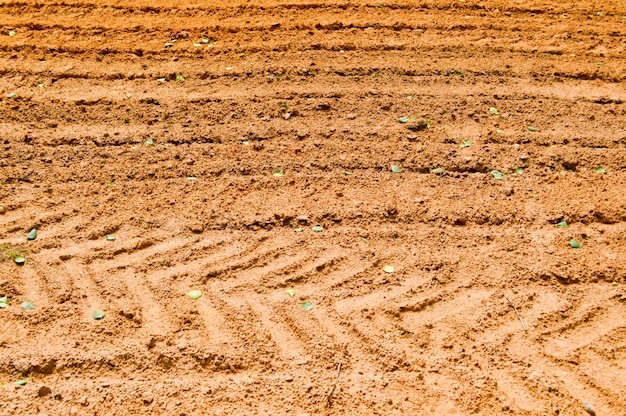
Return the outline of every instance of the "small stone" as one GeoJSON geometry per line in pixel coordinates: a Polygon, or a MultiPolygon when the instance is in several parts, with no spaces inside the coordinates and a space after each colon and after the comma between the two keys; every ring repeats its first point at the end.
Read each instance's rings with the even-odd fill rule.
{"type": "Polygon", "coordinates": [[[294,379],[295,378],[291,375],[287,375],[285,378],[285,381],[290,382],[292,382],[294,379]]]}
{"type": "Polygon", "coordinates": [[[504,195],[509,196],[513,195],[514,191],[513,188],[509,187],[504,187],[502,190],[502,193],[503,191],[504,195]]]}
{"type": "Polygon", "coordinates": [[[2,215],[6,213],[6,207],[4,205],[0,205],[0,215],[2,215]]]}
{"type": "Polygon", "coordinates": [[[83,406],[88,406],[89,404],[89,400],[88,396],[84,396],[79,400],[79,404],[81,404],[83,406]]]}
{"type": "Polygon", "coordinates": [[[38,392],[38,396],[40,397],[44,397],[52,393],[52,392],[50,388],[46,386],[43,386],[39,388],[38,392]]]}
{"type": "Polygon", "coordinates": [[[32,367],[32,366],[29,360],[22,358],[24,359],[18,359],[14,361],[13,365],[16,370],[22,374],[25,375],[29,373],[32,367]]]}
{"type": "Polygon", "coordinates": [[[144,392],[142,395],[142,399],[144,404],[146,404],[146,405],[151,403],[154,401],[154,397],[152,393],[150,392],[144,392]]]}
{"type": "Polygon", "coordinates": [[[346,117],[348,120],[352,120],[356,119],[357,115],[354,113],[350,113],[346,115],[346,117]]]}

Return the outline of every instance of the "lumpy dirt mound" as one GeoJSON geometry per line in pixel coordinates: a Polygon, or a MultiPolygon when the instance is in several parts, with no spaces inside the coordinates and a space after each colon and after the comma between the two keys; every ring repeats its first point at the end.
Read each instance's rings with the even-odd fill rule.
{"type": "Polygon", "coordinates": [[[257,414],[626,415],[626,9],[622,1],[443,1],[411,2],[279,1],[198,3],[97,1],[91,2],[1,2],[0,7],[0,298],[6,297],[0,316],[0,415],[257,414]],[[184,295],[194,289],[203,293],[197,301],[184,295]],[[39,231],[35,241],[25,238],[33,227],[39,231]],[[93,319],[94,310],[106,313],[102,320],[93,319]]]}

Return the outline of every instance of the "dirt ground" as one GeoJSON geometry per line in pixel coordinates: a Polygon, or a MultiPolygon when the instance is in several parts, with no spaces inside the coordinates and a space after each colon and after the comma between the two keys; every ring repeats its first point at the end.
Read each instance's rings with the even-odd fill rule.
{"type": "Polygon", "coordinates": [[[533,415],[626,415],[626,7],[624,1],[454,0],[411,1],[277,0],[211,2],[94,0],[90,2],[4,1],[0,10],[0,299],[0,415],[533,415]],[[185,295],[194,289],[202,292],[196,301],[185,295]],[[32,241],[26,236],[34,227],[39,235],[32,241]]]}

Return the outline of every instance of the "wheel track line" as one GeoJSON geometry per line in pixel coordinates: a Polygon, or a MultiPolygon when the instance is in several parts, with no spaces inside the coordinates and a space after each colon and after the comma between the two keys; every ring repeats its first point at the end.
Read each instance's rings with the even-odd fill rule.
{"type": "Polygon", "coordinates": [[[617,410],[614,403],[618,403],[616,397],[608,397],[600,392],[597,388],[588,386],[588,382],[580,377],[574,372],[567,370],[565,365],[556,365],[550,359],[544,358],[542,353],[538,350],[536,345],[530,340],[524,338],[520,335],[516,335],[510,343],[508,348],[511,358],[517,360],[524,362],[531,362],[536,366],[540,366],[544,372],[556,378],[563,384],[574,403],[579,406],[584,402],[592,403],[597,414],[618,414],[612,410],[617,410]]]}
{"type": "MultiPolygon", "coordinates": [[[[289,262],[285,270],[278,269],[278,273],[267,273],[261,278],[259,283],[262,287],[271,288],[280,288],[293,285],[312,278],[322,276],[330,269],[346,260],[348,255],[340,249],[331,248],[325,248],[321,255],[313,255],[307,254],[304,258],[302,262],[289,262]],[[280,279],[276,274],[287,275],[285,279],[280,279]]],[[[311,249],[303,248],[304,253],[311,249]]]]}
{"type": "MultiPolygon", "coordinates": [[[[137,273],[137,271],[131,268],[123,269],[119,274],[113,276],[122,279],[128,289],[128,296],[133,299],[142,312],[142,329],[152,335],[157,335],[164,336],[172,332],[171,318],[165,310],[156,299],[154,291],[150,287],[143,273],[137,273]]],[[[101,273],[107,273],[108,271],[102,269],[101,273]]]]}
{"type": "MultiPolygon", "coordinates": [[[[119,269],[130,267],[135,264],[143,264],[147,263],[152,266],[159,261],[166,263],[185,261],[192,261],[196,259],[196,255],[187,256],[184,254],[176,254],[180,252],[194,252],[219,247],[226,243],[231,242],[229,238],[213,240],[209,237],[204,239],[199,242],[188,238],[182,237],[170,239],[167,237],[162,237],[163,241],[152,244],[154,238],[150,235],[145,235],[141,237],[129,239],[123,242],[121,247],[116,245],[98,254],[95,261],[92,262],[93,265],[105,269],[119,269]],[[143,249],[142,245],[149,245],[143,249]]],[[[103,243],[102,247],[107,247],[103,243]]]]}
{"type": "Polygon", "coordinates": [[[626,314],[626,309],[620,304],[612,303],[608,308],[604,305],[604,312],[598,316],[594,316],[589,322],[580,320],[579,325],[558,336],[553,336],[544,346],[546,353],[557,359],[567,359],[572,353],[588,346],[610,333],[620,328],[626,327],[626,322],[623,321],[626,314]]]}
{"type": "Polygon", "coordinates": [[[202,276],[199,280],[205,280],[223,274],[227,274],[230,270],[240,268],[251,262],[253,263],[259,250],[267,240],[264,236],[251,242],[245,241],[241,238],[233,239],[226,241],[227,244],[218,243],[216,246],[217,250],[213,253],[201,256],[190,263],[182,263],[159,270],[151,272],[151,280],[165,282],[170,280],[175,276],[186,274],[202,276]],[[251,254],[242,257],[243,253],[251,252],[251,254]],[[217,263],[220,267],[212,267],[217,263]]]}
{"type": "Polygon", "coordinates": [[[97,283],[93,280],[90,268],[86,265],[78,263],[74,261],[63,261],[62,264],[70,277],[68,280],[72,281],[74,286],[73,291],[77,291],[77,296],[83,299],[82,303],[83,315],[83,320],[89,323],[93,321],[92,313],[96,310],[104,310],[109,303],[105,301],[101,298],[97,283]]]}
{"type": "Polygon", "coordinates": [[[218,347],[222,350],[233,350],[237,345],[241,344],[241,340],[237,339],[234,335],[238,329],[229,324],[229,317],[220,312],[214,299],[218,296],[210,288],[204,292],[202,297],[197,303],[198,311],[204,323],[205,329],[208,335],[208,339],[211,344],[218,347]]]}
{"type": "MultiPolygon", "coordinates": [[[[280,353],[282,361],[285,363],[305,361],[308,362],[313,361],[311,356],[308,354],[306,344],[289,328],[284,324],[284,320],[280,317],[270,305],[265,304],[260,296],[246,294],[246,299],[231,297],[231,301],[237,301],[245,305],[254,313],[256,318],[261,324],[264,330],[270,334],[272,342],[280,353]]],[[[280,311],[284,314],[282,307],[280,311]]]]}

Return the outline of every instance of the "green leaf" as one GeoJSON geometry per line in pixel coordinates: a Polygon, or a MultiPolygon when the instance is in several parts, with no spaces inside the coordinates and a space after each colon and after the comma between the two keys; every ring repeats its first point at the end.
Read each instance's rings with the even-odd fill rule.
{"type": "Polygon", "coordinates": [[[402,172],[402,168],[401,167],[396,165],[392,165],[391,167],[391,171],[394,173],[400,173],[402,172]]]}
{"type": "Polygon", "coordinates": [[[208,44],[210,40],[208,39],[210,38],[205,37],[204,36],[201,40],[202,43],[207,44],[208,44]]]}
{"type": "Polygon", "coordinates": [[[197,177],[189,176],[190,177],[186,177],[186,180],[191,182],[195,182],[197,179],[197,177]]]}
{"type": "Polygon", "coordinates": [[[3,309],[8,308],[8,299],[5,295],[5,297],[0,298],[0,309],[3,309]]]}
{"type": "Polygon", "coordinates": [[[582,246],[582,244],[581,243],[574,239],[570,240],[570,243],[569,243],[572,248],[581,248],[582,246]]]}
{"type": "Polygon", "coordinates": [[[18,386],[22,386],[26,385],[29,381],[29,378],[25,378],[27,379],[22,379],[14,382],[14,384],[18,386]]]}
{"type": "Polygon", "coordinates": [[[301,308],[306,311],[309,311],[313,309],[313,305],[308,301],[303,301],[301,304],[301,308]]]}
{"type": "Polygon", "coordinates": [[[14,262],[18,265],[24,265],[26,261],[24,257],[20,256],[16,256],[14,259],[14,262]]]}
{"type": "Polygon", "coordinates": [[[106,235],[105,237],[107,241],[115,241],[116,239],[115,235],[114,235],[108,234],[110,235],[106,235]]]}
{"type": "Polygon", "coordinates": [[[391,265],[386,265],[383,267],[383,271],[386,273],[390,274],[394,272],[394,267],[391,265]]]}
{"type": "Polygon", "coordinates": [[[440,174],[444,172],[444,169],[440,167],[432,169],[429,171],[434,174],[440,174]]]}
{"type": "Polygon", "coordinates": [[[202,292],[198,290],[195,290],[188,292],[186,295],[190,298],[194,300],[198,300],[202,295],[202,292]]]}
{"type": "Polygon", "coordinates": [[[517,167],[516,169],[515,167],[515,172],[520,175],[522,175],[524,171],[523,168],[519,167],[517,167]]]}
{"type": "Polygon", "coordinates": [[[11,31],[8,32],[8,34],[11,38],[12,37],[16,35],[16,32],[11,30],[11,31]]]}
{"type": "Polygon", "coordinates": [[[345,171],[344,170],[343,175],[348,176],[352,176],[353,174],[353,172],[349,171],[345,171]]]}
{"type": "Polygon", "coordinates": [[[564,229],[568,228],[568,223],[566,221],[562,221],[556,224],[557,229],[558,228],[564,229]]]}
{"type": "Polygon", "coordinates": [[[602,166],[599,166],[594,169],[594,170],[596,173],[603,174],[607,174],[606,168],[605,170],[602,166]]]}
{"type": "Polygon", "coordinates": [[[280,177],[284,176],[285,173],[284,170],[280,169],[276,169],[278,170],[274,170],[272,174],[276,177],[280,177]]]}
{"type": "Polygon", "coordinates": [[[185,80],[183,79],[185,79],[183,75],[179,73],[179,74],[176,75],[176,81],[181,82],[185,80]]]}
{"type": "Polygon", "coordinates": [[[468,139],[464,139],[459,146],[462,148],[466,148],[472,146],[473,142],[472,140],[468,139]]]}
{"type": "Polygon", "coordinates": [[[149,139],[145,141],[144,144],[148,146],[152,146],[154,145],[154,141],[151,139],[149,139]]]}
{"type": "Polygon", "coordinates": [[[296,292],[294,291],[296,290],[289,288],[291,289],[287,289],[285,292],[288,296],[293,297],[294,297],[296,292]]]}
{"type": "Polygon", "coordinates": [[[489,110],[490,113],[494,115],[498,115],[499,114],[498,110],[494,107],[490,107],[489,110]]]}
{"type": "Polygon", "coordinates": [[[324,228],[322,226],[318,225],[317,226],[313,226],[312,229],[313,232],[317,232],[320,233],[324,231],[324,228]]]}
{"type": "Polygon", "coordinates": [[[493,170],[490,172],[493,177],[498,180],[502,180],[504,178],[504,174],[501,172],[497,170],[493,170]]]}
{"type": "Polygon", "coordinates": [[[16,96],[16,93],[9,93],[8,95],[7,93],[7,98],[10,99],[16,96]]]}
{"type": "Polygon", "coordinates": [[[105,312],[104,312],[100,310],[96,310],[98,311],[94,311],[92,315],[93,319],[97,320],[101,320],[102,319],[106,316],[105,312]]]}
{"type": "Polygon", "coordinates": [[[172,44],[174,43],[168,42],[163,45],[167,48],[169,48],[175,46],[172,44]]]}
{"type": "Polygon", "coordinates": [[[304,230],[301,228],[297,228],[293,231],[297,233],[302,233],[304,230]]]}
{"type": "Polygon", "coordinates": [[[496,133],[501,135],[504,134],[504,130],[500,129],[496,129],[496,133]]]}
{"type": "Polygon", "coordinates": [[[34,228],[28,233],[27,238],[29,240],[35,240],[37,237],[37,230],[34,228]]]}
{"type": "Polygon", "coordinates": [[[34,310],[35,308],[34,304],[30,302],[23,302],[21,305],[21,309],[26,310],[34,310]]]}
{"type": "Polygon", "coordinates": [[[134,96],[130,93],[127,93],[126,96],[127,99],[130,99],[134,96]]]}
{"type": "Polygon", "coordinates": [[[528,128],[529,131],[533,132],[537,132],[539,130],[536,127],[529,125],[528,128]]]}
{"type": "Polygon", "coordinates": [[[412,120],[409,119],[411,118],[405,117],[407,116],[403,116],[399,118],[398,117],[398,122],[399,122],[403,124],[407,123],[412,120]]]}

